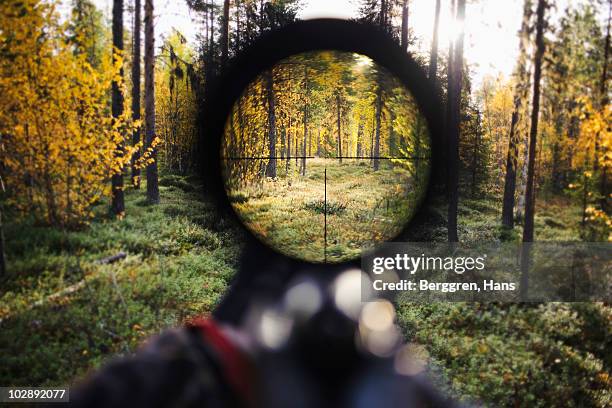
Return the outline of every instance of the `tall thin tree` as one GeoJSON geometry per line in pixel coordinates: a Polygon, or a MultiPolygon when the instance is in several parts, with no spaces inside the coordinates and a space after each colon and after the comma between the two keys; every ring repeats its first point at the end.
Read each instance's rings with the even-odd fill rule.
{"type": "Polygon", "coordinates": [[[507,228],[511,229],[514,225],[514,213],[516,186],[517,164],[519,151],[518,147],[520,142],[517,129],[519,120],[519,116],[523,100],[527,95],[529,87],[529,74],[527,70],[527,44],[529,37],[530,22],[532,11],[532,0],[525,0],[523,8],[523,19],[519,35],[519,55],[516,74],[516,82],[514,92],[514,106],[511,118],[511,123],[509,137],[509,143],[506,162],[506,168],[502,212],[502,225],[507,228]]]}
{"type": "Polygon", "coordinates": [[[154,144],[156,130],[155,117],[155,92],[154,73],[155,67],[154,44],[155,40],[154,35],[154,15],[153,17],[154,7],[153,0],[145,0],[145,16],[144,20],[145,26],[145,121],[146,149],[152,149],[151,157],[151,161],[146,168],[147,190],[147,198],[151,203],[159,203],[158,169],[157,166],[157,149],[154,144]]]}
{"type": "MultiPolygon", "coordinates": [[[[459,148],[461,101],[461,92],[462,88],[464,32],[463,27],[458,34],[453,47],[453,55],[451,67],[452,73],[449,79],[448,102],[448,175],[448,197],[449,201],[448,212],[448,238],[449,242],[458,242],[457,223],[458,196],[459,148]]],[[[455,16],[456,25],[462,27],[465,19],[465,0],[457,0],[456,17],[455,16]]]]}
{"type": "Polygon", "coordinates": [[[337,129],[337,152],[339,163],[342,163],[342,143],[341,120],[341,112],[340,93],[339,89],[336,93],[336,111],[337,117],[336,115],[337,129]]]}
{"type": "MultiPolygon", "coordinates": [[[[526,188],[525,197],[525,219],[522,239],[523,243],[529,243],[533,241],[534,235],[535,191],[535,168],[538,126],[540,102],[540,85],[542,70],[542,63],[545,51],[544,32],[546,0],[538,0],[536,30],[536,40],[534,58],[533,96],[532,103],[531,122],[529,138],[529,144],[526,188]]],[[[529,271],[531,260],[531,247],[524,245],[521,252],[521,269],[520,296],[522,300],[526,300],[528,291],[529,279],[529,271]]]]}
{"type": "Polygon", "coordinates": [[[437,80],[438,51],[439,35],[439,24],[441,5],[441,0],[436,0],[435,12],[434,19],[434,26],[432,39],[432,43],[430,55],[429,70],[428,74],[430,79],[435,83],[437,80]]]}
{"type": "Polygon", "coordinates": [[[274,82],[273,70],[268,70],[265,75],[266,83],[267,106],[268,110],[268,131],[269,153],[269,160],[266,169],[266,176],[273,178],[277,177],[276,154],[276,118],[275,105],[274,82]]]}
{"type": "Polygon", "coordinates": [[[375,137],[373,143],[373,170],[375,171],[379,170],[380,162],[380,153],[381,131],[381,127],[383,104],[383,96],[382,81],[380,73],[377,76],[378,80],[375,103],[375,137]]]}
{"type": "MultiPolygon", "coordinates": [[[[601,80],[600,85],[601,109],[605,109],[609,102],[608,93],[608,74],[610,54],[611,31],[612,9],[612,0],[608,0],[608,9],[607,32],[604,47],[604,56],[601,80]]],[[[608,211],[610,206],[610,193],[608,190],[608,181],[607,166],[603,166],[600,183],[600,190],[601,198],[600,202],[602,210],[608,211]]],[[[598,163],[596,159],[594,163],[598,163]]]]}
{"type": "Polygon", "coordinates": [[[536,45],[534,57],[534,78],[530,132],[529,141],[529,146],[525,210],[525,220],[523,234],[523,242],[532,242],[534,234],[535,191],[535,168],[538,126],[540,102],[540,92],[542,69],[542,64],[545,50],[544,33],[544,18],[546,6],[546,0],[538,0],[536,30],[536,45]]]}
{"type": "Polygon", "coordinates": [[[223,7],[223,12],[221,32],[221,66],[222,68],[226,66],[228,58],[229,40],[230,1],[231,0],[224,0],[223,7]]]}
{"type": "MultiPolygon", "coordinates": [[[[113,0],[112,17],[113,58],[113,61],[117,61],[122,55],[124,47],[123,42],[123,0],[113,0]]],[[[113,214],[118,216],[122,215],[125,211],[123,184],[123,169],[113,175],[111,180],[112,194],[111,210],[113,214]]],[[[112,84],[111,108],[113,117],[116,119],[122,115],[124,107],[124,98],[120,88],[120,80],[115,80],[112,84]]],[[[121,154],[124,148],[123,143],[116,147],[118,154],[121,154]]],[[[120,68],[119,76],[123,79],[123,68],[120,68]]]]}
{"type": "Polygon", "coordinates": [[[2,200],[4,199],[5,189],[4,183],[2,178],[0,175],[0,279],[2,279],[7,273],[6,259],[5,246],[5,241],[3,225],[2,220],[3,209],[2,200]]]}
{"type": "MultiPolygon", "coordinates": [[[[141,59],[141,0],[134,0],[133,54],[132,63],[132,117],[135,122],[141,120],[141,67],[140,63],[141,59]]],[[[140,169],[135,165],[140,155],[138,150],[133,153],[131,164],[131,171],[132,183],[136,189],[140,189],[140,169]]],[[[132,140],[133,145],[137,145],[140,141],[141,133],[141,128],[140,126],[133,131],[132,140]]]]}
{"type": "Polygon", "coordinates": [[[409,0],[403,0],[402,9],[402,18],[401,35],[401,39],[400,43],[403,51],[407,51],[408,46],[409,20],[409,0]]]}

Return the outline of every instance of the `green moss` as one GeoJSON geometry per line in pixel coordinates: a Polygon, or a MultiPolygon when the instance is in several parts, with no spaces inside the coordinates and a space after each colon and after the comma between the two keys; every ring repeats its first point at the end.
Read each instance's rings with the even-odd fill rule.
{"type": "MultiPolygon", "coordinates": [[[[6,228],[9,277],[4,281],[0,295],[0,347],[3,357],[0,366],[0,383],[8,385],[58,385],[67,383],[116,354],[129,352],[146,338],[169,326],[175,326],[188,317],[211,312],[234,273],[240,248],[235,226],[224,220],[223,233],[210,229],[210,224],[217,224],[221,218],[201,196],[185,188],[161,189],[161,205],[151,205],[147,202],[144,184],[140,191],[128,190],[126,196],[126,217],[122,220],[108,219],[106,205],[97,205],[95,221],[84,231],[63,231],[35,226],[27,222],[9,223],[6,228]],[[109,265],[102,265],[97,261],[120,252],[128,254],[125,259],[109,265]],[[77,288],[70,292],[62,292],[73,285],[77,288]],[[52,298],[47,297],[56,293],[61,294],[52,298]]],[[[164,176],[165,182],[177,186],[188,182],[181,176],[164,176]]],[[[198,179],[190,179],[189,184],[198,185],[198,179]]]]}

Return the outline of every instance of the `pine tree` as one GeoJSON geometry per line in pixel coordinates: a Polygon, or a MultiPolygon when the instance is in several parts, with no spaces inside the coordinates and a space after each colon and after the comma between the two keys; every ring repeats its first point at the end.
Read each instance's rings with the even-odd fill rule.
{"type": "MultiPolygon", "coordinates": [[[[134,121],[139,121],[141,117],[141,30],[141,0],[134,0],[134,19],[132,71],[132,117],[134,121]]],[[[140,168],[136,165],[140,155],[137,149],[132,156],[131,167],[131,176],[133,185],[136,189],[140,189],[140,168]]],[[[141,127],[139,126],[133,133],[132,140],[133,146],[139,145],[141,136],[141,127]]]]}
{"type": "Polygon", "coordinates": [[[147,190],[147,198],[151,203],[159,203],[159,195],[158,176],[157,161],[155,113],[155,80],[154,76],[155,72],[154,37],[154,24],[153,17],[154,7],[153,0],[145,0],[145,14],[144,18],[145,26],[145,122],[146,147],[152,150],[151,158],[146,168],[147,190]]]}
{"type": "Polygon", "coordinates": [[[527,46],[529,35],[529,29],[532,5],[530,0],[525,0],[523,8],[523,19],[519,35],[519,58],[517,62],[516,82],[514,94],[514,110],[512,114],[509,138],[509,143],[507,155],[502,212],[502,225],[507,228],[512,229],[514,225],[514,212],[516,181],[516,173],[518,159],[519,149],[518,125],[521,108],[523,101],[527,96],[529,87],[529,75],[527,71],[527,46]]]}
{"type": "MultiPolygon", "coordinates": [[[[453,58],[449,70],[453,74],[449,76],[448,95],[448,108],[449,112],[448,131],[448,192],[449,196],[448,219],[448,238],[449,242],[458,242],[457,225],[458,192],[459,164],[459,148],[460,126],[461,100],[462,77],[463,71],[463,53],[464,33],[463,30],[459,33],[453,48],[453,58]]],[[[457,24],[461,25],[465,18],[465,0],[457,0],[456,18],[457,24]]]]}
{"type": "MultiPolygon", "coordinates": [[[[123,0],[113,0],[112,21],[113,49],[114,61],[120,60],[123,52],[123,0]]],[[[123,184],[123,168],[122,168],[112,176],[112,197],[111,210],[113,214],[119,217],[123,217],[125,210],[123,184]]],[[[124,100],[119,81],[115,80],[112,86],[112,112],[113,116],[116,120],[123,114],[124,106],[124,100]]],[[[123,154],[123,141],[117,147],[118,155],[123,154]]],[[[123,75],[123,70],[121,67],[119,75],[122,79],[123,75]]]]}
{"type": "Polygon", "coordinates": [[[436,0],[435,11],[434,24],[431,50],[430,54],[429,71],[429,78],[432,82],[437,83],[437,78],[438,60],[439,24],[441,5],[441,0],[436,0]]]}

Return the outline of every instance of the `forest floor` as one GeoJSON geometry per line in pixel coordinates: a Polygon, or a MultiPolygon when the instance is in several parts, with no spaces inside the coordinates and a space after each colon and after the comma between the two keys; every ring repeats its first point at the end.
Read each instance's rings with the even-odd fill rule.
{"type": "Polygon", "coordinates": [[[316,262],[339,262],[358,257],[362,248],[370,246],[373,242],[377,242],[395,237],[415,211],[417,196],[420,190],[413,182],[408,170],[385,161],[381,162],[379,171],[374,171],[368,161],[346,159],[341,163],[336,159],[308,159],[306,176],[290,173],[285,177],[285,167],[279,163],[280,178],[243,188],[231,190],[230,199],[237,212],[252,231],[264,241],[288,255],[316,262]]]}
{"type": "MultiPolygon", "coordinates": [[[[122,220],[109,220],[105,203],[96,208],[96,217],[88,229],[74,232],[64,232],[27,223],[9,223],[6,227],[10,276],[0,284],[0,385],[59,385],[71,381],[115,355],[129,353],[146,338],[167,327],[175,326],[192,316],[204,314],[212,310],[235,272],[243,240],[237,226],[219,215],[200,193],[197,179],[166,174],[161,179],[161,205],[147,205],[144,190],[128,192],[126,197],[127,217],[122,220]],[[100,264],[99,260],[125,251],[127,258],[112,264],[100,264]]],[[[611,347],[612,308],[599,303],[497,304],[455,303],[416,304],[404,302],[397,307],[398,319],[408,341],[419,345],[427,357],[429,369],[442,387],[458,398],[491,406],[570,407],[606,407],[612,402],[611,347]]],[[[499,239],[499,199],[480,195],[475,199],[461,198],[459,211],[460,237],[465,243],[499,239]]],[[[541,199],[536,218],[536,236],[538,240],[579,240],[579,209],[562,200],[541,199]]],[[[434,223],[421,231],[421,239],[445,240],[446,220],[444,203],[440,202],[431,211],[434,223]]],[[[518,225],[509,239],[518,239],[520,229],[518,225]]],[[[365,182],[366,173],[358,181],[365,182]]]]}
{"type": "MultiPolygon", "coordinates": [[[[612,308],[602,303],[539,303],[527,304],[481,303],[406,303],[397,304],[398,319],[407,339],[425,350],[431,372],[441,379],[439,385],[458,398],[468,402],[493,406],[566,407],[607,407],[612,401],[612,356],[609,352],[612,342],[612,308]]],[[[461,197],[459,207],[459,240],[467,245],[504,240],[520,241],[521,225],[516,225],[514,231],[503,234],[499,226],[501,217],[501,202],[499,198],[478,194],[476,198],[461,197]]],[[[539,196],[535,220],[536,241],[580,241],[581,211],[567,199],[539,196]]],[[[446,207],[441,200],[430,209],[430,223],[416,228],[409,240],[446,241],[446,207]]]]}
{"type": "Polygon", "coordinates": [[[81,231],[63,232],[56,229],[36,226],[29,222],[9,223],[6,227],[9,278],[0,283],[0,385],[58,385],[83,375],[89,368],[98,366],[111,355],[128,353],[146,338],[166,327],[175,326],[187,318],[211,312],[233,275],[240,252],[240,238],[236,228],[227,220],[220,218],[201,194],[197,179],[166,175],[160,178],[161,205],[149,205],[145,197],[145,186],[139,191],[129,190],[126,195],[126,217],[122,220],[110,220],[106,202],[94,208],[96,215],[90,227],[81,231]],[[122,252],[128,257],[112,264],[100,264],[100,260],[122,252]]]}

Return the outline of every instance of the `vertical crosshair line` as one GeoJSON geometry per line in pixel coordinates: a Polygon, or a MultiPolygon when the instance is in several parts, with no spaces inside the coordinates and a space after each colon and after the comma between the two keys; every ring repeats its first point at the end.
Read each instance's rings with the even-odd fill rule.
{"type": "Polygon", "coordinates": [[[327,246],[327,175],[326,168],[325,166],[324,173],[324,263],[327,263],[327,250],[326,252],[327,246]]]}

